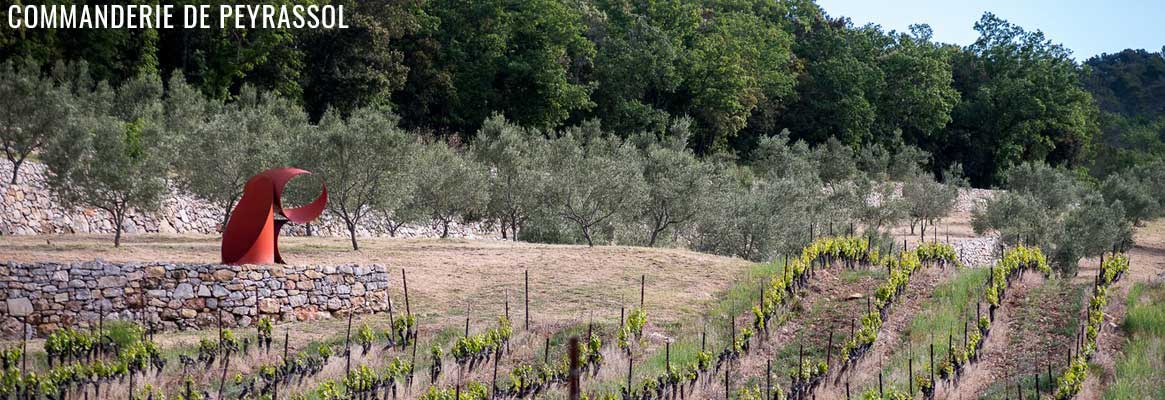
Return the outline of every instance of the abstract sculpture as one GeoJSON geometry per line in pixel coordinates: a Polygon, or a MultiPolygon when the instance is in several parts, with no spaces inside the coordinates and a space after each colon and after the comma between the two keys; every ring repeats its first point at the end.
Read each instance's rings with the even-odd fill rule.
{"type": "Polygon", "coordinates": [[[311,172],[294,168],[277,168],[265,171],[251,178],[246,184],[242,198],[232,212],[224,232],[221,251],[222,263],[231,265],[248,264],[285,264],[278,250],[278,234],[282,226],[288,222],[307,223],[319,216],[323,211],[327,201],[327,188],[323,186],[321,194],[313,201],[303,207],[284,209],[280,203],[285,184],[293,177],[311,172]]]}

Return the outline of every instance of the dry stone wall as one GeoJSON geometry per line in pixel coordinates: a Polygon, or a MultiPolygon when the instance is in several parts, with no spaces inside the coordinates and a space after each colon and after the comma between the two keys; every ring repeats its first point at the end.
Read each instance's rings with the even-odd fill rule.
{"type": "Polygon", "coordinates": [[[79,263],[0,263],[0,328],[6,336],[18,336],[26,322],[39,333],[45,334],[59,327],[85,327],[97,325],[100,313],[106,320],[117,319],[144,322],[158,329],[183,329],[216,325],[220,309],[225,326],[248,326],[262,316],[284,321],[300,321],[334,317],[337,313],[381,311],[385,309],[388,280],[387,268],[381,265],[299,266],[268,265],[258,266],[232,266],[212,264],[168,264],[160,263],[122,264],[94,261],[79,263]]]}
{"type": "MultiPolygon", "coordinates": [[[[64,207],[45,185],[45,165],[27,161],[21,168],[18,183],[14,185],[7,179],[0,179],[0,235],[23,235],[77,233],[94,233],[109,234],[114,232],[114,227],[107,213],[98,209],[64,207]]],[[[123,224],[124,232],[129,234],[144,233],[179,234],[218,234],[223,221],[222,206],[211,204],[172,186],[169,195],[165,196],[159,209],[151,212],[130,210],[123,224]]],[[[326,211],[311,228],[314,235],[346,237],[348,233],[341,219],[326,211]]],[[[496,238],[498,233],[482,224],[453,224],[450,228],[450,236],[464,238],[496,238]]],[[[356,234],[361,237],[389,236],[386,221],[376,215],[370,215],[361,222],[356,234]]],[[[428,224],[402,225],[396,236],[406,238],[440,236],[441,231],[428,224]]],[[[296,236],[306,234],[305,226],[299,225],[288,225],[282,234],[296,236]]],[[[11,163],[0,159],[0,171],[11,171],[11,163]]]]}

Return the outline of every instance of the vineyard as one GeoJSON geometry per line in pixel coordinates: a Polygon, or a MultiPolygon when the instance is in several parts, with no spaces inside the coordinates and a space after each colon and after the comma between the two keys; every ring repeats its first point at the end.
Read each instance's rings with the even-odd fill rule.
{"type": "Polygon", "coordinates": [[[898,241],[852,235],[817,237],[797,253],[746,268],[734,267],[730,280],[708,301],[685,308],[672,299],[676,279],[648,268],[606,290],[608,309],[563,312],[545,296],[569,296],[575,289],[554,289],[544,271],[523,270],[519,278],[472,293],[484,302],[434,301],[428,277],[426,268],[392,269],[385,310],[367,315],[341,309],[332,320],[285,324],[263,316],[247,327],[217,322],[204,331],[162,332],[147,321],[101,319],[93,329],[61,327],[38,339],[5,341],[0,356],[0,399],[420,399],[567,398],[573,387],[586,399],[842,399],[1077,398],[1096,376],[1091,364],[1101,348],[1102,335],[1120,335],[1111,326],[1108,307],[1131,263],[1126,252],[1110,252],[1074,278],[1053,271],[1040,247],[1017,246],[1001,250],[994,265],[962,265],[959,248],[935,236],[898,241]]]}

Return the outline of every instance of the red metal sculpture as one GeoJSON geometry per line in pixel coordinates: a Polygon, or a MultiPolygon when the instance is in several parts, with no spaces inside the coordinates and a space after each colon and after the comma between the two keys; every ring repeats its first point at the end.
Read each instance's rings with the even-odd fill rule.
{"type": "Polygon", "coordinates": [[[232,265],[285,263],[278,250],[278,234],[282,226],[288,222],[307,223],[319,216],[323,211],[327,201],[327,188],[323,186],[321,194],[312,202],[302,207],[285,209],[280,204],[285,184],[293,177],[311,172],[294,168],[275,168],[263,172],[251,178],[245,186],[243,197],[232,212],[224,232],[221,253],[223,263],[232,265]]]}

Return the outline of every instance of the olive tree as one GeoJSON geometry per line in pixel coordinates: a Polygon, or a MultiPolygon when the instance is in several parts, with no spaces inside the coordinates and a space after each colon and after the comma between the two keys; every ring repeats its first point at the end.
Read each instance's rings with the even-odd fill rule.
{"type": "Polygon", "coordinates": [[[1106,252],[1131,243],[1132,233],[1132,225],[1126,218],[1123,207],[1119,200],[1107,204],[1099,192],[1090,191],[1065,215],[1053,255],[1053,261],[1062,267],[1065,272],[1075,272],[1079,260],[1084,257],[1096,257],[1106,252]]]}
{"type": "Polygon", "coordinates": [[[237,101],[225,106],[199,101],[200,94],[184,83],[174,80],[166,102],[170,125],[178,132],[188,131],[181,135],[181,144],[175,164],[177,182],[187,191],[220,207],[223,213],[222,227],[226,226],[232,208],[239,199],[248,180],[255,175],[268,169],[288,165],[295,140],[307,127],[307,117],[295,103],[270,93],[263,93],[249,86],[243,88],[237,101]]]}
{"type": "Polygon", "coordinates": [[[1131,171],[1126,171],[1111,175],[1104,180],[1101,186],[1101,191],[1105,200],[1112,204],[1119,201],[1123,208],[1125,217],[1129,219],[1133,225],[1138,225],[1144,221],[1154,218],[1159,211],[1161,206],[1158,199],[1154,196],[1148,183],[1142,180],[1131,171]]]}
{"type": "Polygon", "coordinates": [[[1007,191],[999,194],[989,200],[984,207],[976,208],[972,213],[972,226],[976,233],[981,235],[992,231],[997,232],[1004,243],[1013,245],[1018,244],[1038,245],[1050,249],[1050,245],[1056,235],[1056,226],[1059,222],[1039,200],[1030,194],[1007,191]]]}
{"type": "Polygon", "coordinates": [[[0,144],[8,161],[12,164],[11,183],[16,185],[20,167],[32,153],[43,149],[69,129],[68,116],[76,112],[75,106],[70,103],[68,90],[57,85],[52,78],[41,74],[39,65],[30,60],[9,60],[0,65],[0,144]]]}
{"type": "Polygon", "coordinates": [[[635,147],[601,131],[595,122],[588,122],[582,126],[568,129],[550,144],[547,156],[549,168],[542,203],[561,218],[575,227],[589,246],[594,246],[596,229],[610,223],[614,215],[638,211],[645,196],[645,186],[639,154],[635,147]]]}
{"type": "Polygon", "coordinates": [[[157,207],[163,194],[167,192],[166,179],[169,151],[173,147],[169,136],[163,126],[162,83],[155,76],[143,76],[130,79],[115,90],[103,83],[86,99],[91,108],[68,119],[70,126],[66,134],[66,140],[60,140],[45,155],[45,162],[49,170],[49,186],[65,204],[86,206],[106,211],[115,229],[114,246],[120,246],[124,219],[129,209],[151,210],[157,207]]]}
{"type": "Polygon", "coordinates": [[[518,231],[539,205],[539,194],[543,189],[542,166],[538,157],[546,148],[546,141],[541,132],[535,129],[528,129],[509,122],[502,116],[496,114],[484,122],[478,133],[472,150],[475,158],[490,170],[487,177],[489,192],[488,215],[499,222],[503,238],[508,237],[515,241],[518,237],[518,231]]]}
{"type": "Polygon", "coordinates": [[[1008,191],[987,202],[986,207],[975,211],[972,216],[972,225],[977,233],[998,232],[1004,243],[1038,245],[1050,256],[1052,264],[1064,274],[1075,274],[1080,258],[1100,256],[1106,250],[1131,243],[1132,223],[1126,216],[1121,199],[1106,199],[1095,189],[1079,182],[1067,171],[1040,165],[1025,164],[1008,172],[1008,191]]]}
{"type": "Polygon", "coordinates": [[[438,142],[424,145],[417,156],[415,178],[417,182],[415,200],[422,213],[441,229],[441,238],[447,238],[450,224],[459,221],[464,222],[472,220],[483,212],[489,200],[489,196],[484,167],[471,158],[457,152],[445,143],[438,142]]]}
{"type": "Polygon", "coordinates": [[[415,175],[416,169],[415,161],[417,157],[417,147],[415,143],[399,153],[399,164],[393,167],[399,171],[394,176],[396,177],[384,187],[380,197],[373,207],[375,211],[380,213],[385,228],[391,237],[395,237],[402,226],[423,219],[423,211],[417,203],[415,198],[419,182],[417,180],[415,175]]]}
{"type": "Polygon", "coordinates": [[[319,175],[328,187],[328,210],[342,219],[349,236],[353,250],[360,249],[355,234],[363,219],[373,212],[388,188],[402,175],[408,172],[401,167],[408,164],[412,137],[398,126],[398,118],[388,110],[379,107],[357,109],[346,119],[333,112],[326,113],[315,131],[302,142],[307,147],[298,152],[306,157],[303,165],[319,175]]]}
{"type": "Polygon", "coordinates": [[[911,231],[913,235],[916,224],[921,224],[921,233],[924,237],[929,223],[933,224],[937,220],[949,214],[953,208],[958,196],[958,188],[953,185],[937,182],[929,174],[917,174],[902,183],[902,198],[905,202],[910,220],[911,231]]]}
{"type": "Polygon", "coordinates": [[[757,261],[770,259],[780,253],[789,253],[808,243],[813,203],[820,194],[820,185],[815,176],[807,174],[782,177],[772,176],[766,178],[754,176],[746,170],[723,163],[716,165],[709,194],[717,205],[700,214],[694,228],[693,245],[697,250],[735,256],[757,261]]]}
{"type": "Polygon", "coordinates": [[[642,219],[648,230],[647,246],[655,247],[661,233],[684,226],[692,221],[699,212],[705,211],[714,205],[707,203],[707,191],[710,185],[710,169],[708,164],[701,162],[687,146],[689,121],[681,120],[671,128],[672,135],[666,140],[649,143],[644,152],[642,161],[643,175],[647,189],[642,219]]]}
{"type": "Polygon", "coordinates": [[[909,215],[908,203],[896,193],[896,184],[885,182],[878,182],[864,181],[859,183],[861,196],[864,200],[857,205],[856,216],[868,230],[875,232],[881,232],[882,227],[888,226],[892,227],[904,219],[909,215]]]}

